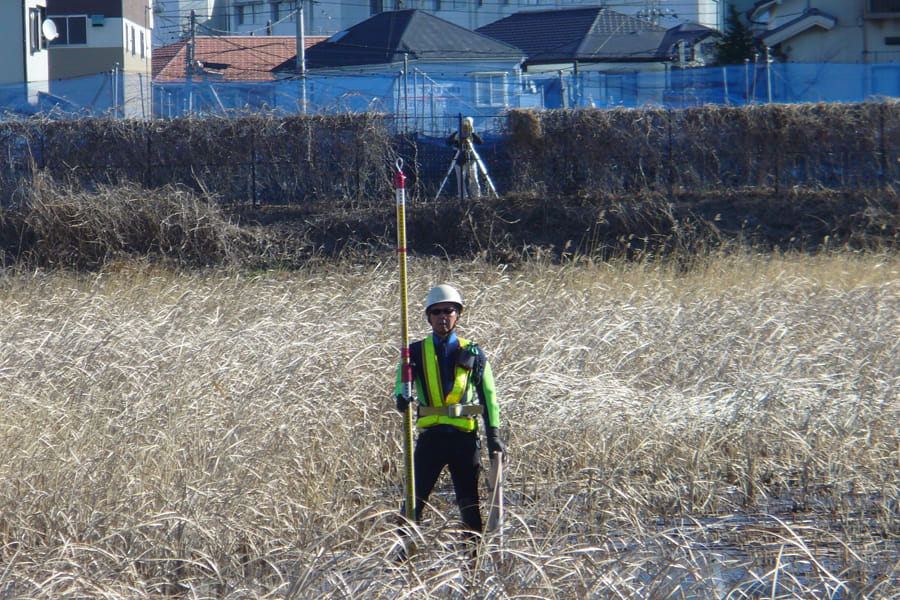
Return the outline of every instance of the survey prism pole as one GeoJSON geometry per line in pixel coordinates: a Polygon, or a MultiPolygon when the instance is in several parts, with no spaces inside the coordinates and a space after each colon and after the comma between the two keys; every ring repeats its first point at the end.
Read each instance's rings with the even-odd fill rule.
{"type": "Polygon", "coordinates": [[[405,478],[405,515],[411,521],[415,519],[415,488],[413,454],[413,422],[416,403],[411,401],[413,397],[413,377],[409,345],[407,283],[407,250],[405,218],[405,208],[406,178],[402,171],[403,163],[402,159],[398,159],[394,178],[396,198],[398,251],[400,279],[401,337],[401,371],[402,395],[409,401],[403,415],[405,478]]]}

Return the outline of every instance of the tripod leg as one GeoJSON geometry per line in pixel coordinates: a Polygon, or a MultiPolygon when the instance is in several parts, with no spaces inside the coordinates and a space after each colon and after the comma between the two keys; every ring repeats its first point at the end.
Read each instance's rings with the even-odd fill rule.
{"type": "Polygon", "coordinates": [[[456,176],[458,197],[460,201],[465,200],[467,195],[467,191],[466,174],[465,170],[458,162],[455,169],[456,171],[456,176]]]}
{"type": "Polygon", "coordinates": [[[438,199],[450,175],[454,170],[457,163],[457,159],[459,155],[459,150],[457,150],[451,162],[450,166],[441,183],[435,197],[435,201],[438,199]]]}
{"type": "Polygon", "coordinates": [[[479,171],[477,163],[473,160],[472,160],[466,164],[466,186],[468,195],[470,198],[474,197],[476,198],[481,196],[481,187],[479,179],[479,171]]]}
{"type": "Polygon", "coordinates": [[[491,191],[495,197],[500,197],[494,185],[480,156],[475,149],[473,145],[471,148],[472,152],[477,164],[487,183],[491,191]]]}

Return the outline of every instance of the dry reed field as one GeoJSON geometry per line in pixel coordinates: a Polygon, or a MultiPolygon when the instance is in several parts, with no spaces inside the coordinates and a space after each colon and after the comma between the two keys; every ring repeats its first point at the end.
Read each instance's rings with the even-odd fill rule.
{"type": "Polygon", "coordinates": [[[238,598],[699,598],[900,598],[900,261],[888,253],[770,254],[735,253],[708,257],[687,273],[664,261],[550,264],[537,261],[514,267],[410,257],[412,335],[427,333],[418,304],[434,281],[458,284],[470,304],[461,333],[480,342],[495,365],[509,450],[506,530],[484,539],[477,565],[465,561],[449,477],[441,479],[421,530],[420,553],[407,564],[395,565],[397,515],[402,496],[401,424],[391,398],[399,335],[397,267],[389,253],[382,263],[325,262],[302,271],[245,273],[214,270],[190,273],[121,262],[94,273],[24,271],[0,278],[0,599],[238,598]]]}

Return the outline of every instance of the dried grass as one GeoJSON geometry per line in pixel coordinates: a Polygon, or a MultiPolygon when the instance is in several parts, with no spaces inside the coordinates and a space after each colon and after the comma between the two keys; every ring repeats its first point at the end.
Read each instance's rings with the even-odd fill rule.
{"type": "MultiPolygon", "coordinates": [[[[745,255],[712,256],[689,271],[667,261],[554,265],[536,260],[512,269],[484,263],[410,258],[410,298],[419,299],[436,279],[459,284],[469,303],[463,332],[484,344],[496,368],[510,448],[507,535],[487,538],[477,570],[468,570],[458,539],[451,487],[443,478],[422,529],[422,552],[410,566],[397,567],[390,559],[397,548],[396,511],[402,498],[400,422],[390,403],[398,332],[396,264],[340,262],[287,273],[181,272],[124,262],[92,274],[21,272],[0,278],[0,390],[0,598],[795,598],[898,598],[900,542],[900,347],[900,265],[891,254],[745,255]]],[[[413,304],[413,334],[426,332],[413,304]]]]}
{"type": "Polygon", "coordinates": [[[0,122],[0,140],[9,151],[0,159],[0,198],[4,199],[27,187],[35,168],[58,180],[78,181],[81,187],[135,183],[149,189],[177,185],[217,196],[221,201],[245,204],[303,202],[325,199],[352,204],[391,192],[390,179],[385,170],[394,155],[385,115],[372,113],[278,117],[264,113],[231,118],[196,118],[165,120],[78,119],[74,120],[41,119],[0,122]]]}
{"type": "Polygon", "coordinates": [[[133,185],[102,186],[94,191],[80,190],[71,186],[58,186],[43,173],[37,175],[26,202],[9,214],[7,237],[18,238],[17,260],[36,266],[91,268],[134,255],[156,256],[194,265],[228,262],[233,250],[238,248],[243,234],[226,220],[216,203],[203,200],[186,189],[166,188],[150,192],[133,185]]]}
{"type": "Polygon", "coordinates": [[[880,189],[894,184],[900,175],[897,149],[900,145],[899,102],[888,101],[856,104],[827,103],[790,105],[770,104],[739,107],[709,106],[680,110],[650,109],[511,111],[508,122],[509,150],[513,167],[508,189],[519,192],[537,191],[547,195],[648,193],[661,192],[673,196],[683,193],[697,193],[758,188],[782,192],[796,188],[844,190],[880,189]]]}
{"type": "MultiPolygon", "coordinates": [[[[900,102],[889,100],[854,104],[827,103],[790,105],[710,106],[680,110],[651,109],[510,111],[503,137],[486,159],[497,187],[504,193],[535,194],[547,197],[666,194],[671,200],[682,194],[699,194],[756,189],[780,195],[796,190],[867,191],[877,195],[900,181],[900,102]]],[[[27,187],[34,167],[58,179],[76,177],[84,187],[134,182],[152,190],[171,183],[214,194],[224,202],[246,205],[328,203],[364,208],[378,204],[393,191],[390,171],[398,156],[404,156],[411,194],[424,200],[434,198],[451,156],[441,142],[393,134],[390,116],[376,113],[285,116],[264,113],[230,118],[199,118],[164,120],[48,119],[0,122],[0,142],[7,151],[0,158],[0,198],[2,202],[27,187]]]]}

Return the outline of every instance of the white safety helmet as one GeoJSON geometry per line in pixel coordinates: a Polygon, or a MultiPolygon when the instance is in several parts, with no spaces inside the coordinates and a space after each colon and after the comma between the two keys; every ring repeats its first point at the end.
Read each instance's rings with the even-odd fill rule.
{"type": "Polygon", "coordinates": [[[462,129],[464,133],[469,133],[473,132],[474,128],[474,122],[472,117],[465,117],[462,121],[462,129]]]}
{"type": "Polygon", "coordinates": [[[425,311],[427,312],[431,306],[441,303],[446,302],[454,303],[458,305],[458,312],[463,313],[464,305],[461,295],[455,288],[447,284],[441,284],[432,288],[428,293],[425,302],[425,311]]]}

